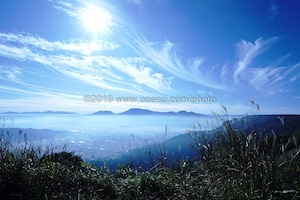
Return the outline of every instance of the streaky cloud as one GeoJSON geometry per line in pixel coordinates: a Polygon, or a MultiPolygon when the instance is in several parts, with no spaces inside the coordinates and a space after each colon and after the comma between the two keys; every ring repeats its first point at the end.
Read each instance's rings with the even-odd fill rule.
{"type": "Polygon", "coordinates": [[[289,54],[274,61],[269,65],[265,66],[264,65],[258,66],[253,61],[267,50],[276,42],[281,38],[273,37],[265,40],[258,38],[254,43],[244,40],[240,41],[237,45],[237,52],[238,60],[233,63],[223,63],[212,65],[208,65],[206,56],[202,56],[186,59],[178,55],[177,50],[178,46],[172,42],[156,43],[150,42],[146,39],[135,34],[130,35],[131,41],[126,40],[124,45],[127,45],[138,55],[134,57],[120,57],[112,56],[116,48],[126,48],[120,45],[103,41],[94,44],[77,39],[70,39],[67,41],[49,41],[40,37],[25,33],[6,33],[0,32],[0,56],[20,61],[30,61],[35,62],[64,76],[77,80],[90,85],[105,89],[127,93],[143,95],[156,94],[172,94],[176,93],[172,86],[173,81],[177,79],[214,89],[223,90],[233,90],[238,85],[247,85],[258,91],[262,92],[266,91],[270,94],[280,90],[281,87],[291,82],[298,80],[299,76],[295,76],[295,72],[299,69],[299,63],[284,66],[283,64],[289,56],[289,54]],[[105,50],[110,51],[112,55],[99,55],[99,51],[105,50]],[[82,53],[91,45],[90,53],[82,53]]]}
{"type": "MultiPolygon", "coordinates": [[[[54,70],[68,77],[76,79],[100,88],[138,94],[150,94],[154,91],[161,93],[168,93],[172,92],[171,83],[172,83],[171,78],[167,78],[161,73],[156,72],[152,69],[144,65],[144,59],[130,57],[126,58],[120,57],[106,56],[94,54],[95,55],[86,55],[81,53],[86,49],[82,48],[82,44],[87,47],[92,46],[88,43],[84,43],[74,38],[72,43],[69,43],[58,41],[51,42],[37,36],[33,36],[29,34],[0,33],[0,41],[4,44],[0,44],[0,55],[12,59],[22,61],[32,61],[41,64],[46,67],[54,70]],[[72,50],[72,55],[68,52],[72,50]]],[[[114,50],[117,45],[113,45],[105,49],[114,50]]],[[[96,50],[103,49],[101,45],[96,50]]]]}
{"type": "Polygon", "coordinates": [[[83,39],[74,38],[67,41],[48,41],[40,37],[31,35],[32,34],[24,33],[18,33],[20,34],[12,33],[6,33],[0,32],[0,41],[7,44],[8,43],[16,43],[24,45],[30,45],[39,49],[49,51],[71,51],[80,53],[85,54],[89,54],[95,52],[113,50],[121,47],[120,46],[120,45],[114,43],[108,42],[101,40],[93,40],[88,42],[81,40],[83,39]]]}
{"type": "Polygon", "coordinates": [[[275,42],[279,39],[278,37],[274,37],[264,41],[262,38],[259,38],[253,43],[243,40],[237,44],[238,50],[238,57],[239,59],[235,68],[234,75],[234,79],[235,83],[239,83],[240,74],[246,69],[247,69],[252,62],[257,56],[261,54],[266,50],[275,42]]]}
{"type": "Polygon", "coordinates": [[[193,58],[184,63],[184,58],[178,56],[176,49],[176,45],[168,41],[163,43],[155,42],[150,42],[142,37],[132,34],[133,42],[127,42],[132,49],[142,57],[147,57],[149,65],[151,63],[153,68],[157,68],[170,74],[177,78],[209,88],[223,90],[229,90],[229,88],[234,88],[239,89],[242,87],[235,87],[238,85],[250,86],[257,91],[274,94],[281,90],[279,89],[289,83],[298,79],[298,77],[294,75],[299,69],[299,63],[284,66],[283,63],[290,55],[283,56],[278,59],[273,61],[271,59],[271,64],[266,66],[262,64],[258,68],[257,63],[252,62],[266,51],[271,48],[272,45],[279,41],[282,37],[272,37],[265,40],[261,38],[256,39],[254,43],[244,40],[240,41],[237,45],[237,53],[238,61],[231,63],[221,63],[213,65],[207,65],[205,56],[193,58]]]}
{"type": "Polygon", "coordinates": [[[299,74],[299,62],[294,64],[284,65],[283,63],[289,58],[290,54],[283,56],[278,59],[274,61],[269,65],[265,66],[263,65],[257,66],[253,64],[253,60],[257,58],[262,53],[270,48],[272,44],[276,42],[281,38],[277,37],[273,37],[264,41],[262,38],[257,39],[254,44],[243,40],[238,45],[238,50],[239,60],[234,69],[234,81],[236,84],[241,83],[247,84],[255,89],[255,90],[273,95],[281,91],[281,87],[288,84],[293,80],[294,81],[298,79],[293,74],[299,74]]]}
{"type": "Polygon", "coordinates": [[[195,58],[188,60],[184,65],[181,58],[177,56],[176,49],[176,45],[168,41],[162,44],[150,42],[144,38],[135,35],[133,38],[133,43],[127,42],[141,57],[145,57],[148,59],[149,63],[153,63],[153,67],[164,71],[180,79],[197,84],[205,86],[216,89],[227,89],[227,87],[223,85],[215,74],[219,69],[215,66],[206,66],[204,57],[195,58]]]}
{"type": "Polygon", "coordinates": [[[0,65],[0,79],[4,80],[2,81],[14,82],[19,81],[18,75],[22,74],[21,68],[17,67],[7,66],[0,65]]]}

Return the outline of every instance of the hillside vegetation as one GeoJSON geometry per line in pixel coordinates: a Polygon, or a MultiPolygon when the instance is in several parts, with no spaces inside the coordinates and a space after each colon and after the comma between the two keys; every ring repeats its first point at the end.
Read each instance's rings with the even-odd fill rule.
{"type": "Polygon", "coordinates": [[[173,166],[166,165],[164,157],[153,158],[151,169],[135,168],[122,162],[116,170],[111,171],[107,165],[97,167],[85,162],[74,152],[68,152],[65,147],[61,152],[55,152],[50,148],[42,151],[41,147],[34,147],[27,141],[25,133],[19,132],[19,139],[18,143],[12,143],[10,131],[1,131],[0,156],[0,195],[1,199],[122,199],[300,199],[300,153],[299,140],[300,130],[286,127],[284,123],[282,125],[289,133],[277,135],[273,132],[269,133],[270,129],[264,129],[260,127],[245,125],[243,120],[229,120],[225,106],[223,115],[216,115],[222,125],[215,129],[214,134],[200,134],[202,126],[198,125],[187,134],[194,140],[188,145],[198,153],[198,158],[194,160],[177,160],[173,166]]]}

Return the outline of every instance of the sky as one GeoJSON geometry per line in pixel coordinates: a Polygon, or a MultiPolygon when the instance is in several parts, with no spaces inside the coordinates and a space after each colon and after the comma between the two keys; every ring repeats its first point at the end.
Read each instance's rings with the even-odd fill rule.
{"type": "Polygon", "coordinates": [[[158,111],[178,111],[183,110],[206,114],[222,111],[222,106],[226,107],[229,114],[251,114],[257,112],[261,114],[300,114],[300,38],[300,1],[292,0],[287,3],[283,1],[197,0],[25,0],[1,0],[0,8],[0,112],[13,111],[17,112],[38,111],[66,111],[80,113],[90,113],[102,110],[110,110],[116,113],[132,108],[140,108],[158,111]],[[259,105],[259,111],[252,107],[251,100],[259,105]]]}

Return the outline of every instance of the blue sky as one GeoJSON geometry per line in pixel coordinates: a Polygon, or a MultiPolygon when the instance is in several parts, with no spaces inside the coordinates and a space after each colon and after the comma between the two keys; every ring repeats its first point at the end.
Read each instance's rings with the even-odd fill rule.
{"type": "Polygon", "coordinates": [[[61,110],[82,113],[88,113],[100,110],[111,110],[116,113],[132,108],[143,108],[160,111],[174,111],[185,110],[208,114],[222,110],[220,105],[225,105],[230,114],[252,114],[251,105],[248,100],[253,100],[259,104],[261,114],[300,114],[299,106],[300,96],[299,90],[300,76],[300,24],[300,2],[292,0],[288,3],[282,1],[196,0],[78,0],[29,0],[25,1],[13,0],[2,0],[0,8],[0,112],[13,111],[32,111],[61,110]],[[153,101],[159,98],[177,98],[216,98],[216,102],[205,103],[201,102],[140,102],[139,99],[149,97],[153,101]],[[100,102],[86,102],[82,99],[86,95],[101,95],[104,99],[100,102]],[[138,102],[116,102],[118,97],[135,97],[138,102]],[[108,96],[113,98],[112,103],[105,100],[108,96]]]}

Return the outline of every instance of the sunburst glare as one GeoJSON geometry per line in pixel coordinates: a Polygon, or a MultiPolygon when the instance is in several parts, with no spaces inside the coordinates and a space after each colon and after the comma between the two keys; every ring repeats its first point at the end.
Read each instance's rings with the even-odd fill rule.
{"type": "Polygon", "coordinates": [[[96,34],[103,32],[108,32],[112,31],[110,29],[113,24],[112,18],[109,12],[106,11],[101,9],[101,8],[95,6],[92,6],[85,8],[82,10],[80,20],[82,21],[84,29],[85,29],[89,32],[96,34]]]}

